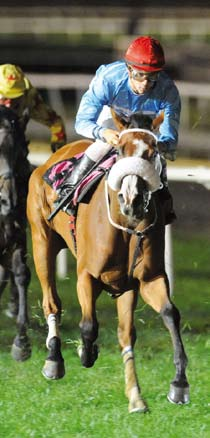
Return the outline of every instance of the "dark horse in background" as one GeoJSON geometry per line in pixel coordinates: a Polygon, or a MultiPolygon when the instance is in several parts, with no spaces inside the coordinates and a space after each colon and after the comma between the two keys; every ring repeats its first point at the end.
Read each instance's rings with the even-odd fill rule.
{"type": "MultiPolygon", "coordinates": [[[[24,169],[24,155],[27,150],[27,144],[24,133],[25,125],[21,127],[15,113],[10,109],[4,106],[0,106],[0,296],[1,296],[7,284],[10,283],[11,293],[11,300],[9,310],[7,314],[16,318],[17,326],[17,334],[13,342],[11,353],[14,359],[22,361],[27,359],[31,354],[31,350],[27,332],[28,317],[27,314],[27,288],[30,281],[30,272],[26,262],[27,241],[26,232],[26,208],[27,182],[23,175],[24,169]]],[[[25,124],[27,123],[27,114],[25,114],[25,124]]]]}
{"type": "Polygon", "coordinates": [[[77,291],[82,314],[80,325],[82,344],[78,350],[81,362],[84,367],[92,367],[98,356],[98,348],[95,342],[98,335],[98,324],[96,310],[96,302],[103,289],[115,296],[118,315],[118,338],[125,369],[125,393],[129,400],[129,412],[143,412],[147,410],[147,406],[142,397],[135,369],[134,348],[136,337],[134,314],[139,293],[145,302],[161,315],[164,323],[170,333],[174,350],[175,377],[171,383],[168,398],[170,402],[180,404],[189,403],[189,387],[185,371],[187,360],[180,333],[180,314],[170,298],[169,283],[165,269],[164,259],[165,243],[165,222],[164,211],[159,195],[161,183],[157,163],[157,139],[152,130],[158,123],[158,118],[148,124],[148,118],[143,120],[134,118],[126,121],[115,115],[115,122],[120,134],[118,148],[118,156],[109,173],[108,181],[104,175],[88,202],[79,202],[76,221],[76,251],[69,227],[70,218],[66,212],[60,211],[50,220],[56,197],[55,191],[44,181],[43,177],[54,164],[74,156],[87,148],[91,141],[80,140],[65,146],[51,156],[48,161],[33,172],[29,182],[29,191],[27,203],[27,214],[31,227],[35,268],[41,284],[43,295],[43,309],[48,325],[47,347],[49,351],[43,370],[43,375],[49,379],[58,379],[63,377],[65,373],[64,362],[61,351],[61,342],[58,327],[62,306],[56,287],[55,263],[56,257],[61,248],[67,246],[77,259],[77,291]]]}

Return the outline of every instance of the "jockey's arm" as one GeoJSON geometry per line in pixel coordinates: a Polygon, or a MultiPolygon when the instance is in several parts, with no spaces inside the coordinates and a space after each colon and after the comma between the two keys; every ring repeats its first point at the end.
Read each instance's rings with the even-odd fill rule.
{"type": "Polygon", "coordinates": [[[179,127],[181,106],[180,97],[176,87],[173,87],[171,91],[167,94],[167,98],[166,102],[164,102],[162,110],[164,111],[164,118],[163,122],[160,126],[160,134],[158,138],[158,148],[161,154],[167,159],[174,161],[176,158],[176,151],[178,140],[178,131],[179,127]]]}
{"type": "Polygon", "coordinates": [[[41,95],[36,89],[32,87],[29,91],[28,96],[29,105],[30,109],[30,118],[37,122],[42,124],[48,127],[51,131],[51,148],[53,152],[63,146],[67,142],[66,137],[66,133],[64,123],[61,117],[51,108],[45,103],[41,95]]]}
{"type": "Polygon", "coordinates": [[[103,65],[97,71],[95,76],[91,82],[88,90],[84,94],[81,100],[76,116],[75,125],[75,129],[78,134],[96,140],[98,139],[106,142],[111,144],[112,142],[116,143],[117,133],[114,129],[106,129],[102,126],[101,121],[98,120],[101,113],[105,106],[109,106],[113,99],[112,92],[109,88],[103,74],[103,65]]]}

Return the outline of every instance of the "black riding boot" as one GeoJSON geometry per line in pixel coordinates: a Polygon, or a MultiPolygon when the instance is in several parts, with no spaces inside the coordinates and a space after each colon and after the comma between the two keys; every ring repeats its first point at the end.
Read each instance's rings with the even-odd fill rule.
{"type": "Polygon", "coordinates": [[[173,208],[173,199],[168,187],[169,186],[163,186],[163,188],[159,190],[159,197],[161,202],[163,206],[165,218],[165,225],[167,225],[173,223],[176,218],[177,218],[175,212],[173,208]]]}
{"type": "Polygon", "coordinates": [[[161,157],[162,171],[160,177],[163,187],[158,191],[159,195],[159,198],[163,207],[165,219],[165,225],[171,224],[177,217],[176,216],[173,206],[173,199],[168,187],[167,170],[167,164],[165,159],[162,155],[161,157]]]}
{"type": "Polygon", "coordinates": [[[58,192],[58,197],[55,204],[59,204],[60,201],[69,193],[74,189],[77,184],[91,169],[95,163],[92,159],[91,159],[85,154],[84,154],[79,163],[73,170],[64,182],[64,183],[58,192]]]}

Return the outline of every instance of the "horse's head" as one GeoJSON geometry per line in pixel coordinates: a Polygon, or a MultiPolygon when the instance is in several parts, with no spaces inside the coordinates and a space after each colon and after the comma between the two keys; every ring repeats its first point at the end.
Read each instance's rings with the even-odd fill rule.
{"type": "Polygon", "coordinates": [[[17,202],[17,197],[15,179],[17,168],[17,161],[21,155],[21,151],[25,146],[26,142],[24,132],[24,130],[20,127],[18,119],[15,113],[11,109],[4,106],[0,106],[0,215],[4,216],[10,214],[17,202]]]}
{"type": "Polygon", "coordinates": [[[112,190],[118,192],[118,197],[121,213],[129,218],[129,222],[142,220],[146,216],[152,195],[152,193],[161,188],[161,183],[159,173],[155,166],[155,161],[151,162],[143,158],[136,156],[128,156],[119,159],[112,167],[108,177],[108,184],[112,190]]]}
{"type": "Polygon", "coordinates": [[[157,117],[153,119],[148,115],[142,114],[141,112],[137,112],[132,114],[128,117],[119,115],[112,110],[111,111],[113,120],[117,128],[120,132],[119,141],[117,148],[119,149],[119,153],[123,156],[138,156],[145,159],[151,159],[157,152],[157,138],[155,134],[159,129],[159,125],[160,126],[164,119],[164,114],[160,113],[157,117]]]}
{"type": "MultiPolygon", "coordinates": [[[[119,151],[119,158],[112,168],[108,178],[108,183],[111,188],[118,192],[118,197],[121,213],[129,218],[129,222],[143,219],[148,211],[149,203],[152,197],[152,193],[159,189],[161,186],[159,171],[156,158],[158,153],[157,148],[157,138],[153,131],[158,124],[163,120],[162,116],[153,120],[149,117],[135,112],[126,122],[125,119],[119,118],[121,125],[121,131],[119,137],[119,142],[117,147],[119,151]]],[[[116,116],[115,117],[116,124],[116,116]]]]}

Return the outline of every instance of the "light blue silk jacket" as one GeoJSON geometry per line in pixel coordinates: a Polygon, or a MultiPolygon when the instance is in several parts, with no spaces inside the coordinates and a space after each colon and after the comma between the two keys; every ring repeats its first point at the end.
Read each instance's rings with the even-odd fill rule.
{"type": "Polygon", "coordinates": [[[139,111],[154,117],[159,113],[164,111],[164,120],[160,127],[160,131],[158,141],[163,142],[168,152],[175,152],[178,140],[178,131],[180,118],[181,104],[179,92],[173,80],[162,70],[157,81],[149,91],[141,95],[135,94],[130,87],[128,73],[126,65],[124,61],[120,60],[107,65],[100,66],[90,84],[89,88],[82,97],[76,117],[75,128],[76,132],[80,135],[90,138],[103,140],[103,121],[101,121],[99,116],[105,107],[113,108],[118,113],[122,115],[127,116],[139,111]]]}

